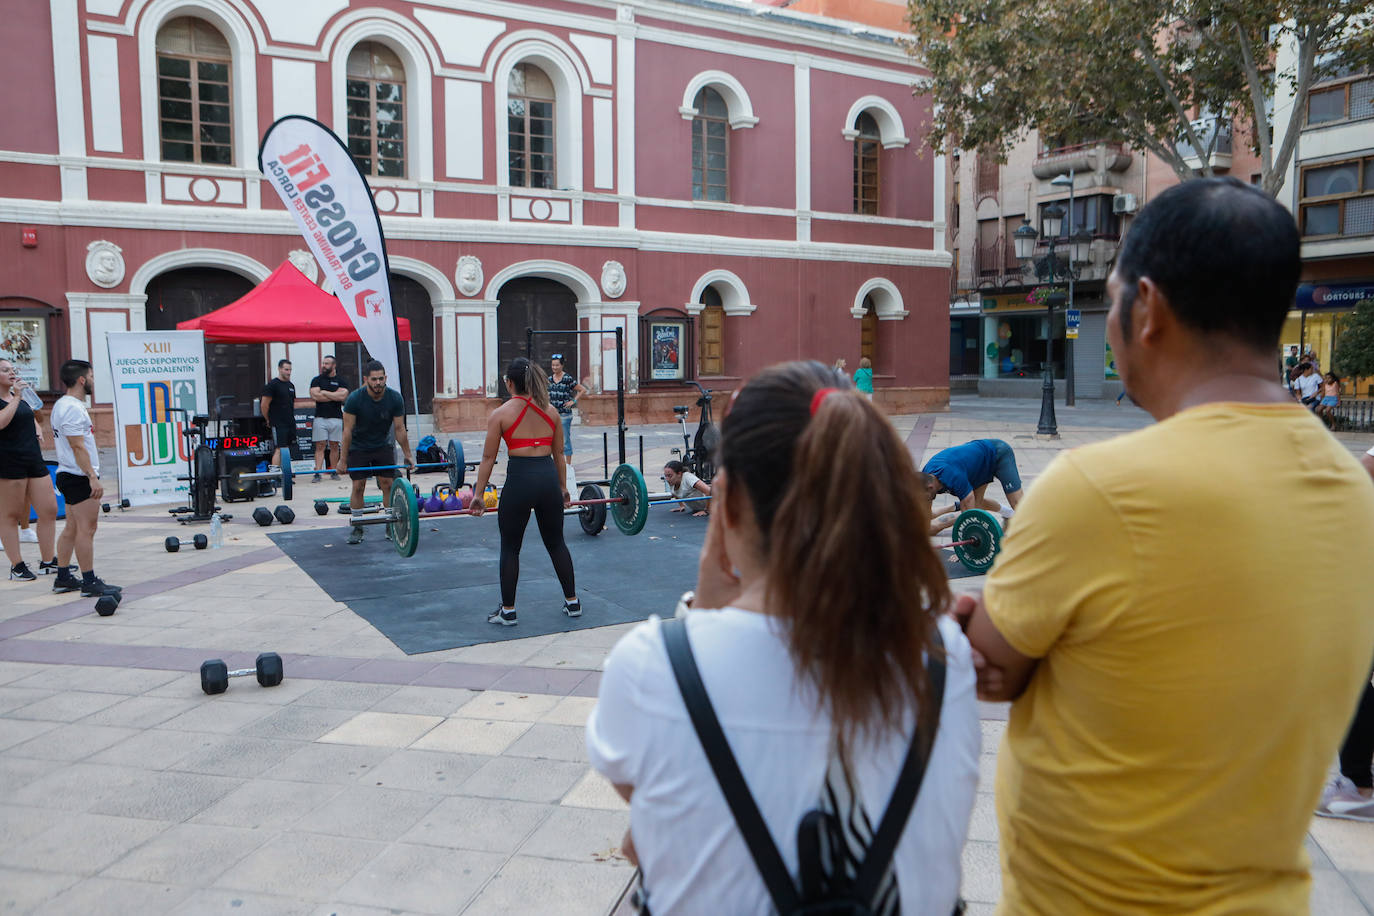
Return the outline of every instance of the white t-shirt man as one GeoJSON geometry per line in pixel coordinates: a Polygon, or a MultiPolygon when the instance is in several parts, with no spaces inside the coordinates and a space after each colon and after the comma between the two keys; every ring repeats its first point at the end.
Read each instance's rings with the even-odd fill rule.
{"type": "Polygon", "coordinates": [[[100,469],[98,452],[93,434],[93,426],[85,404],[80,400],[70,395],[65,395],[54,404],[51,417],[58,460],[58,471],[85,477],[85,471],[75,463],[73,450],[66,437],[82,437],[93,470],[98,478],[100,469]]]}
{"type": "MultiPolygon", "coordinates": [[[[621,639],[607,659],[598,702],[587,723],[586,742],[591,765],[614,783],[633,785],[630,825],[654,916],[772,913],[771,899],[731,815],[688,716],[665,650],[658,618],[651,618],[621,639]]],[[[803,815],[817,806],[830,753],[831,726],[810,685],[800,681],[774,618],[729,607],[720,611],[693,611],[686,616],[688,632],[706,689],[750,790],[792,875],[797,873],[796,829],[803,815]]],[[[952,619],[943,617],[939,625],[947,653],[947,676],[939,730],[918,799],[893,857],[904,916],[949,916],[960,887],[960,864],[977,783],[981,733],[975,702],[975,679],[969,644],[952,619]]],[[[855,753],[856,778],[867,813],[875,826],[885,811],[907,751],[914,723],[908,718],[901,735],[892,735],[855,753]]]]}
{"type": "Polygon", "coordinates": [[[1322,376],[1315,372],[1307,373],[1298,376],[1294,383],[1302,399],[1307,399],[1316,396],[1318,390],[1322,381],[1322,376]]]}

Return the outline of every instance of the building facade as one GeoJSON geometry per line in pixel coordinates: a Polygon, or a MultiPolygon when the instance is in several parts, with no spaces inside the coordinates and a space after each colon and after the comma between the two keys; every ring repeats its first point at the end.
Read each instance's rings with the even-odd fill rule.
{"type": "MultiPolygon", "coordinates": [[[[305,114],[333,127],[367,175],[387,238],[395,312],[411,320],[416,356],[414,390],[441,430],[479,427],[499,392],[502,366],[526,348],[526,330],[623,332],[630,419],[665,423],[689,379],[719,390],[779,359],[873,358],[880,403],[900,411],[945,404],[944,332],[950,258],[944,236],[944,161],[920,151],[930,103],[909,88],[921,74],[892,33],[719,0],[430,0],[290,0],[52,0],[15,6],[0,37],[0,68],[20,91],[0,102],[13,129],[0,142],[0,223],[9,253],[0,288],[0,319],[40,390],[56,390],[56,366],[69,357],[88,358],[101,370],[106,331],[166,328],[235,300],[288,258],[313,279],[317,273],[293,222],[257,169],[257,143],[276,117],[305,114]]],[[[290,356],[301,374],[336,346],[207,344],[212,398],[247,411],[277,358],[290,356]]],[[[610,335],[537,337],[537,356],[559,352],[595,393],[585,404],[592,419],[606,419],[617,383],[610,335]]],[[[361,356],[351,344],[337,348],[346,376],[361,356]]],[[[109,395],[96,394],[98,428],[109,395]]]]}

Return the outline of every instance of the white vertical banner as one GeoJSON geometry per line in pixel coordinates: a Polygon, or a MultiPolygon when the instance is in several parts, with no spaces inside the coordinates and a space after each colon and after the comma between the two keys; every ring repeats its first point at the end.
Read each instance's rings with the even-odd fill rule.
{"type": "Polygon", "coordinates": [[[111,377],[96,379],[97,392],[106,386],[114,406],[120,496],[135,506],[171,502],[188,492],[187,482],[176,478],[187,476],[191,445],[183,434],[193,416],[208,414],[204,335],[201,331],[158,331],[150,332],[111,332],[106,335],[111,377]]]}
{"type": "Polygon", "coordinates": [[[258,165],[301,228],[305,240],[329,280],[328,286],[340,301],[370,355],[384,365],[390,385],[399,390],[401,382],[396,331],[389,288],[388,265],[382,229],[369,186],[341,140],[328,127],[306,116],[291,115],[278,119],[263,136],[258,165]]]}

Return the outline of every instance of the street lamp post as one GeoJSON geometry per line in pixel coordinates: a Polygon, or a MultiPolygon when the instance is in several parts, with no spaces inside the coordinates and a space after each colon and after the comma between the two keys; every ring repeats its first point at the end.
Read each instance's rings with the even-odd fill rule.
{"type": "MultiPolygon", "coordinates": [[[[1046,342],[1047,351],[1043,369],[1041,410],[1037,431],[1039,435],[1058,436],[1054,402],[1053,365],[1053,342],[1054,338],[1053,321],[1055,306],[1065,298],[1061,293],[1054,292],[1046,297],[1047,317],[1046,342]]],[[[1065,211],[1059,204],[1052,204],[1043,211],[1041,224],[1050,249],[1044,263],[1048,266],[1050,285],[1055,281],[1057,260],[1055,250],[1065,211]]],[[[1023,219],[1023,225],[1012,234],[1017,258],[1025,265],[1034,261],[1035,246],[1039,235],[1028,219],[1023,219]]]]}

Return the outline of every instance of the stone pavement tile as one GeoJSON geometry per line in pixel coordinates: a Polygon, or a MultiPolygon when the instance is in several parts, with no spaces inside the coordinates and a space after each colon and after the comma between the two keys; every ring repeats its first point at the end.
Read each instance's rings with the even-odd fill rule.
{"type": "Polygon", "coordinates": [[[1329,858],[1336,869],[1371,870],[1371,852],[1374,848],[1374,824],[1340,819],[1313,817],[1309,828],[1310,834],[1329,858]]]}
{"type": "Polygon", "coordinates": [[[1355,891],[1340,872],[1332,870],[1312,871],[1312,889],[1310,899],[1310,912],[1322,916],[1368,916],[1369,911],[1360,900],[1355,891]]]}
{"type": "Polygon", "coordinates": [[[246,726],[275,712],[278,707],[257,703],[220,702],[226,698],[228,694],[209,698],[201,694],[203,700],[189,710],[162,723],[161,728],[179,731],[224,734],[236,733],[246,726]]]}
{"type": "Polygon", "coordinates": [[[135,776],[130,785],[106,797],[90,808],[93,813],[167,821],[182,822],[199,813],[242,784],[241,780],[225,777],[188,773],[135,771],[135,776]]]}
{"type": "Polygon", "coordinates": [[[94,764],[87,762],[65,765],[57,765],[44,761],[49,770],[47,774],[23,786],[7,793],[6,800],[15,804],[42,809],[62,811],[85,811],[109,796],[120,793],[136,782],[140,771],[128,767],[94,764]]]}
{"type": "Polygon", "coordinates": [[[512,854],[538,825],[548,817],[551,810],[549,806],[526,802],[468,796],[454,796],[445,799],[399,840],[405,843],[512,854]]]}
{"type": "Polygon", "coordinates": [[[400,748],[409,746],[443,721],[441,717],[385,713],[361,712],[317,740],[323,743],[331,743],[400,748]]]}
{"type": "Polygon", "coordinates": [[[112,764],[127,767],[135,767],[147,770],[160,770],[168,768],[189,754],[210,745],[216,739],[216,735],[205,733],[191,733],[155,728],[140,732],[86,759],[85,763],[112,764]]]}
{"type": "Polygon", "coordinates": [[[980,720],[982,734],[982,748],[985,753],[994,753],[1000,748],[1003,736],[1006,730],[1007,722],[1003,720],[980,720]]]}
{"type": "Polygon", "coordinates": [[[466,916],[484,916],[515,913],[556,913],[560,916],[603,916],[608,906],[624,888],[633,874],[633,868],[608,864],[591,864],[518,856],[509,861],[487,885],[469,907],[461,912],[466,916]]]}
{"type": "Polygon", "coordinates": [[[104,870],[101,876],[156,883],[167,883],[189,887],[206,886],[231,866],[262,845],[267,837],[261,832],[246,828],[204,824],[178,824],[127,855],[104,870]]]}
{"type": "Polygon", "coordinates": [[[406,749],[393,753],[367,774],[356,780],[366,784],[446,795],[464,794],[463,784],[490,758],[474,755],[406,749]]]}
{"type": "Polygon", "coordinates": [[[86,879],[58,896],[44,910],[48,912],[77,914],[98,913],[151,915],[165,913],[187,897],[190,892],[189,888],[172,885],[96,877],[86,879]]]}
{"type": "Polygon", "coordinates": [[[982,720],[1008,720],[1010,709],[1010,703],[993,703],[981,701],[977,701],[978,717],[982,720]]]}
{"type": "Polygon", "coordinates": [[[0,718],[0,751],[30,740],[36,737],[59,727],[59,723],[36,721],[23,721],[0,718]]]}
{"type": "Polygon", "coordinates": [[[512,743],[531,727],[529,723],[473,719],[454,717],[446,720],[411,745],[415,749],[489,755],[498,755],[506,751],[512,743]]]}
{"type": "Polygon", "coordinates": [[[16,756],[65,761],[76,761],[95,753],[137,733],[134,729],[77,724],[60,725],[21,744],[9,748],[8,753],[16,756]]]}
{"type": "Polygon", "coordinates": [[[542,760],[527,758],[497,757],[489,760],[462,785],[463,794],[556,804],[569,791],[586,770],[584,765],[554,760],[542,760]]]}
{"type": "Polygon", "coordinates": [[[603,647],[567,645],[557,643],[532,655],[522,664],[534,667],[564,667],[570,670],[597,670],[603,667],[609,650],[603,647]]]}
{"type": "Polygon", "coordinates": [[[354,714],[347,710],[313,706],[289,705],[270,715],[251,723],[240,730],[238,734],[267,738],[290,739],[301,741],[313,741],[352,718],[354,714]]]}
{"type": "Polygon", "coordinates": [[[488,690],[475,698],[458,710],[457,715],[461,717],[513,721],[535,722],[550,711],[558,701],[559,697],[540,693],[513,693],[496,690],[488,690]]]}
{"type": "Polygon", "coordinates": [[[51,809],[35,807],[28,807],[0,802],[0,848],[8,848],[18,845],[30,837],[42,832],[52,826],[54,815],[51,809]]]}
{"type": "Polygon", "coordinates": [[[12,793],[34,781],[51,773],[53,769],[51,762],[33,759],[0,756],[0,792],[5,793],[0,799],[8,800],[8,793],[12,793]]]}
{"type": "Polygon", "coordinates": [[[83,719],[83,724],[101,725],[142,729],[151,728],[161,724],[197,705],[196,701],[189,699],[146,696],[117,697],[118,702],[83,719]]]}
{"type": "Polygon", "coordinates": [[[303,747],[287,758],[279,765],[267,771],[261,778],[320,784],[344,784],[370,778],[376,767],[395,752],[391,749],[341,745],[311,744],[303,747]]]}
{"type": "Polygon", "coordinates": [[[964,916],[995,916],[996,912],[996,905],[989,903],[973,903],[968,903],[964,912],[964,916]]]}
{"type": "Polygon", "coordinates": [[[49,670],[49,666],[23,662],[0,661],[0,685],[14,683],[44,671],[49,670]]]}
{"type": "Polygon", "coordinates": [[[574,726],[584,728],[588,719],[597,702],[594,698],[574,696],[560,698],[553,708],[539,718],[539,722],[549,724],[574,726]]]}
{"type": "MultiPolygon", "coordinates": [[[[979,773],[978,790],[984,792],[994,792],[996,783],[997,755],[993,752],[988,752],[980,755],[979,762],[979,773]]],[[[996,750],[995,746],[992,751],[996,750]]]]}
{"type": "Polygon", "coordinates": [[[45,912],[65,912],[48,908],[49,902],[63,891],[81,879],[76,875],[7,868],[0,868],[0,911],[9,914],[21,914],[45,912]]]}
{"type": "MultiPolygon", "coordinates": [[[[6,714],[12,710],[18,709],[36,702],[56,695],[59,691],[48,689],[13,686],[1,686],[0,691],[0,715],[6,714]]],[[[22,718],[40,718],[28,716],[22,718]]]]}
{"type": "Polygon", "coordinates": [[[1312,870],[1335,868],[1329,858],[1309,833],[1304,838],[1304,849],[1308,853],[1312,870]]]}
{"type": "Polygon", "coordinates": [[[192,822],[258,829],[282,830],[292,827],[297,821],[339,794],[342,789],[339,785],[318,785],[294,782],[268,780],[260,778],[246,782],[194,817],[192,822]]]}
{"type": "Polygon", "coordinates": [[[479,694],[475,690],[420,686],[404,686],[371,707],[369,711],[426,715],[449,717],[479,694]]]}
{"type": "Polygon", "coordinates": [[[278,835],[223,874],[215,883],[216,887],[268,894],[286,889],[304,898],[315,900],[328,898],[385,848],[385,844],[351,837],[327,837],[314,834],[292,832],[278,835]]]}
{"type": "Polygon", "coordinates": [[[1344,876],[1351,885],[1369,912],[1374,913],[1374,866],[1371,866],[1371,870],[1357,871],[1344,871],[1344,876]]]}
{"type": "Polygon", "coordinates": [[[417,678],[412,686],[420,686],[450,688],[465,688],[475,690],[486,690],[497,680],[508,672],[509,668],[499,665],[475,664],[451,661],[447,661],[436,665],[424,674],[417,678]]]}
{"type": "Polygon", "coordinates": [[[314,908],[314,903],[303,899],[265,894],[245,893],[241,891],[215,889],[197,890],[169,912],[177,916],[206,916],[210,914],[229,914],[239,916],[308,916],[314,908]]]}
{"type": "Polygon", "coordinates": [[[501,665],[522,665],[534,654],[550,645],[557,638],[554,634],[510,640],[501,640],[464,647],[453,651],[452,658],[461,662],[501,665]]]}
{"type": "Polygon", "coordinates": [[[620,796],[611,783],[595,770],[587,770],[584,775],[573,788],[561,799],[560,804],[564,806],[587,808],[594,808],[617,811],[628,811],[628,805],[620,796]]]}
{"type": "Polygon", "coordinates": [[[536,723],[505,752],[511,756],[571,761],[587,765],[588,761],[585,745],[584,727],[536,723]]]}
{"type": "Polygon", "coordinates": [[[996,843],[999,838],[999,831],[995,808],[994,795],[988,791],[981,791],[976,793],[969,828],[968,839],[996,843]]]}
{"type": "Polygon", "coordinates": [[[961,892],[964,898],[971,902],[994,904],[1001,898],[1001,876],[998,849],[995,843],[970,840],[965,845],[962,855],[962,885],[961,892]]]}
{"type": "Polygon", "coordinates": [[[144,819],[106,816],[96,814],[78,813],[54,819],[49,829],[33,836],[19,846],[0,848],[0,864],[12,867],[89,875],[97,873],[166,829],[168,825],[144,819]]]}
{"type": "Polygon", "coordinates": [[[516,667],[496,681],[492,686],[492,690],[518,693],[535,693],[547,695],[566,696],[586,677],[588,671],[583,669],[516,667]]]}
{"type": "Polygon", "coordinates": [[[175,763],[168,769],[206,774],[252,778],[275,766],[299,749],[299,743],[287,740],[260,738],[241,735],[215,736],[206,747],[200,748],[175,763]]]}
{"type": "Polygon", "coordinates": [[[348,709],[358,711],[368,710],[377,703],[396,692],[397,687],[393,685],[327,682],[317,686],[303,694],[297,701],[301,705],[348,709]]]}
{"type": "Polygon", "coordinates": [[[585,698],[596,698],[599,694],[599,687],[601,679],[601,672],[595,671],[590,673],[570,692],[570,696],[585,698]]]}
{"type": "Polygon", "coordinates": [[[294,830],[330,836],[352,836],[380,840],[395,840],[414,827],[416,823],[443,800],[443,795],[363,785],[350,786],[296,822],[294,830]]]}
{"type": "Polygon", "coordinates": [[[629,813],[586,808],[558,807],[520,848],[519,855],[584,862],[605,862],[615,857],[618,862],[628,864],[621,850],[622,841],[629,824],[629,813]]]}
{"type": "Polygon", "coordinates": [[[335,894],[337,900],[421,913],[446,914],[457,912],[492,878],[506,861],[505,855],[435,847],[394,844],[368,863],[335,894]]]}

